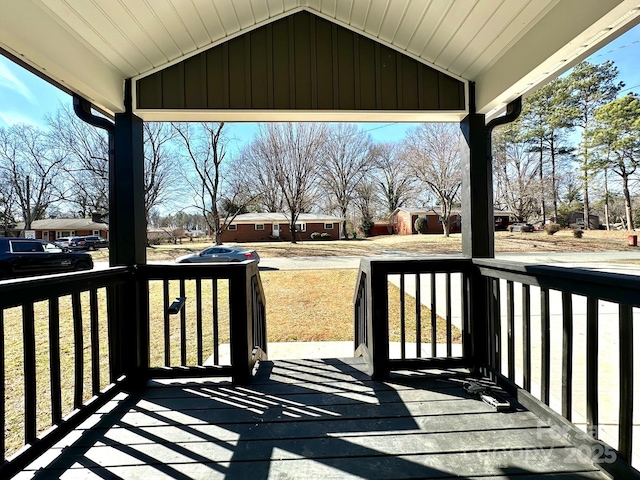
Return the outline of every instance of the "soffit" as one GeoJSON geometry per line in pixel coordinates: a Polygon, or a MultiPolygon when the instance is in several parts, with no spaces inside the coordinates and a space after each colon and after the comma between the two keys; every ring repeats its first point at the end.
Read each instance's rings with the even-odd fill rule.
{"type": "Polygon", "coordinates": [[[304,9],[365,35],[460,79],[477,82],[477,106],[482,113],[495,112],[508,101],[537,87],[540,83],[561,73],[612,38],[638,23],[638,0],[3,0],[3,13],[0,17],[0,47],[44,76],[85,97],[106,111],[113,113],[123,110],[122,83],[125,78],[144,76],[274,20],[304,9]]]}

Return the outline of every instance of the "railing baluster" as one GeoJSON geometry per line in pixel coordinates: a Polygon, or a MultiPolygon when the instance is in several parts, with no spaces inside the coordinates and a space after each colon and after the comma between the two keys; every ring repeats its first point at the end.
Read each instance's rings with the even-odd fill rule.
{"type": "Polygon", "coordinates": [[[415,295],[416,306],[416,358],[422,358],[421,347],[421,288],[420,275],[418,272],[415,276],[415,290],[416,296],[415,295]]]}
{"type": "MultiPolygon", "coordinates": [[[[186,317],[186,303],[180,311],[180,351],[181,365],[186,367],[187,363],[187,340],[186,317]]],[[[180,280],[180,297],[186,297],[185,288],[185,281],[182,277],[180,280]]]]}
{"type": "Polygon", "coordinates": [[[169,313],[168,308],[170,304],[169,291],[169,283],[168,279],[163,279],[163,291],[164,307],[163,311],[164,321],[164,362],[166,367],[169,367],[171,364],[171,344],[170,339],[171,335],[170,322],[170,317],[169,313]]]}
{"type": "Polygon", "coordinates": [[[563,336],[562,363],[562,415],[566,418],[571,421],[572,417],[572,396],[573,344],[573,321],[572,294],[563,290],[562,295],[563,336]]]}
{"type": "Polygon", "coordinates": [[[36,438],[36,363],[35,340],[34,309],[34,302],[29,302],[22,305],[23,329],[23,346],[24,368],[24,389],[25,443],[32,443],[36,438]]]}
{"type": "Polygon", "coordinates": [[[501,320],[501,300],[500,283],[499,279],[492,279],[492,306],[493,310],[492,319],[492,338],[493,344],[492,355],[494,363],[494,368],[500,373],[502,369],[502,343],[501,320]]]}
{"type": "Polygon", "coordinates": [[[6,413],[5,376],[5,334],[6,336],[4,325],[4,309],[0,307],[0,458],[4,459],[6,458],[5,453],[6,448],[5,444],[6,432],[5,417],[6,413]]]}
{"type": "Polygon", "coordinates": [[[83,328],[80,291],[72,292],[72,310],[74,330],[74,371],[75,375],[74,382],[74,408],[80,408],[83,402],[84,390],[84,351],[83,328]]]}
{"type": "Polygon", "coordinates": [[[197,365],[203,365],[203,330],[202,319],[203,321],[202,312],[202,283],[201,278],[197,278],[195,282],[196,294],[196,332],[197,354],[197,365]]]}
{"type": "Polygon", "coordinates": [[[431,272],[430,279],[430,284],[431,316],[431,357],[437,357],[437,328],[436,305],[436,276],[435,272],[431,272]]]}
{"type": "Polygon", "coordinates": [[[212,281],[212,309],[213,347],[214,365],[219,365],[219,323],[218,296],[218,281],[215,277],[212,281]]]}
{"type": "Polygon", "coordinates": [[[49,298],[49,357],[50,379],[52,419],[52,424],[57,425],[62,419],[61,379],[60,334],[59,305],[59,297],[49,298]]]}
{"type": "Polygon", "coordinates": [[[445,277],[445,286],[446,308],[446,353],[447,357],[452,357],[452,334],[451,293],[451,276],[450,272],[446,272],[445,277]]]}
{"type": "Polygon", "coordinates": [[[633,350],[633,316],[632,307],[627,305],[619,305],[619,331],[620,353],[619,359],[620,365],[619,393],[620,397],[619,412],[619,437],[618,450],[621,456],[629,462],[632,458],[633,434],[633,407],[634,385],[633,350]]]}
{"type": "Polygon", "coordinates": [[[586,385],[587,413],[587,424],[588,434],[598,439],[598,425],[599,421],[598,414],[598,324],[598,299],[589,295],[587,299],[587,332],[586,336],[587,348],[586,371],[587,378],[586,385]]]}
{"type": "Polygon", "coordinates": [[[551,353],[550,342],[550,321],[549,298],[549,289],[542,287],[540,288],[541,306],[541,346],[542,350],[541,359],[541,400],[548,405],[550,398],[550,357],[551,353]]]}
{"type": "Polygon", "coordinates": [[[514,294],[514,281],[507,281],[507,336],[508,350],[507,354],[508,358],[508,376],[509,380],[514,381],[515,377],[515,317],[514,294]]]}
{"type": "Polygon", "coordinates": [[[401,353],[401,358],[404,359],[406,358],[406,331],[405,292],[405,274],[401,272],[400,277],[400,335],[401,339],[400,343],[401,353]]]}
{"type": "Polygon", "coordinates": [[[93,395],[97,395],[100,391],[100,356],[99,333],[98,308],[98,297],[96,289],[90,289],[90,310],[91,360],[92,392],[93,395]]]}
{"type": "MultiPolygon", "coordinates": [[[[462,345],[464,358],[469,359],[473,358],[474,354],[473,336],[476,334],[471,324],[471,297],[473,294],[473,288],[471,282],[472,275],[464,271],[461,275],[461,289],[460,293],[462,301],[461,303],[462,315],[461,323],[463,330],[462,345]]],[[[474,288],[480,288],[478,285],[474,288]]]]}
{"type": "Polygon", "coordinates": [[[530,392],[531,390],[531,305],[530,286],[527,284],[522,284],[522,309],[523,331],[523,383],[524,389],[530,392]]]}

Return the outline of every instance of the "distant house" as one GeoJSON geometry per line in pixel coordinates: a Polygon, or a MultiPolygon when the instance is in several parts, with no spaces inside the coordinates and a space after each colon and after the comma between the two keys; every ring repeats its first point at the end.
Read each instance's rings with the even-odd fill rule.
{"type": "MultiPolygon", "coordinates": [[[[282,240],[291,240],[291,234],[288,217],[284,213],[278,212],[276,213],[250,213],[238,215],[222,235],[222,242],[248,242],[282,240]]],[[[296,229],[296,240],[311,240],[311,235],[315,232],[328,234],[332,240],[339,239],[342,233],[341,226],[343,218],[320,214],[304,213],[299,216],[296,229]]]]}
{"type": "MultiPolygon", "coordinates": [[[[577,228],[584,229],[585,224],[584,221],[584,213],[581,211],[572,211],[569,215],[568,221],[570,228],[577,228]]],[[[590,214],[589,217],[589,228],[593,230],[599,229],[600,223],[599,216],[590,214]]]]}
{"type": "MultiPolygon", "coordinates": [[[[109,227],[108,223],[101,221],[99,216],[95,215],[92,219],[84,218],[71,219],[67,218],[58,218],[32,221],[30,231],[34,232],[35,238],[52,241],[62,237],[93,235],[98,235],[104,238],[109,238],[109,227]]],[[[8,232],[10,236],[25,236],[25,222],[19,222],[8,232]]]]}
{"type": "MultiPolygon", "coordinates": [[[[415,222],[418,217],[427,217],[427,229],[426,233],[443,233],[441,211],[437,208],[408,208],[403,207],[395,210],[392,216],[392,220],[394,233],[402,235],[409,235],[419,233],[414,229],[415,222]]],[[[495,230],[506,230],[512,216],[511,212],[505,211],[494,211],[495,230]]],[[[453,210],[450,217],[450,233],[461,233],[461,216],[459,210],[453,210]]]]}

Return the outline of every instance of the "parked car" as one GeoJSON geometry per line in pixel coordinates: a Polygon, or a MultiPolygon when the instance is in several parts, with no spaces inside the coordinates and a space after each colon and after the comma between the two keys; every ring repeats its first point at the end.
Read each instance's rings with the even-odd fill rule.
{"type": "Polygon", "coordinates": [[[176,263],[198,263],[221,262],[238,262],[248,260],[259,262],[259,254],[254,250],[249,250],[237,247],[225,246],[212,246],[198,253],[181,256],[176,259],[176,263]]]}
{"type": "Polygon", "coordinates": [[[69,246],[69,243],[72,237],[61,237],[56,239],[53,243],[57,246],[63,250],[68,250],[69,246]]]}
{"type": "Polygon", "coordinates": [[[514,223],[511,228],[512,233],[513,232],[533,232],[535,227],[531,224],[527,223],[514,223]]]}
{"type": "Polygon", "coordinates": [[[108,248],[109,244],[108,240],[107,240],[100,236],[93,235],[89,236],[74,237],[70,238],[68,248],[72,250],[94,250],[100,248],[108,248]]]}
{"type": "Polygon", "coordinates": [[[92,256],[86,253],[64,251],[53,243],[34,239],[12,238],[0,238],[0,279],[15,277],[82,270],[89,270],[93,268],[92,256]]]}

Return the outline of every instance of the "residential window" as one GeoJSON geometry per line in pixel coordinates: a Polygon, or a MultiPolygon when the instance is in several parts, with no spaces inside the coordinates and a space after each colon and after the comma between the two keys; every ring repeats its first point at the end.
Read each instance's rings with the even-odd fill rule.
{"type": "Polygon", "coordinates": [[[100,235],[100,231],[98,230],[93,230],[93,233],[91,233],[95,236],[99,236],[100,235]]]}
{"type": "Polygon", "coordinates": [[[56,238],[67,237],[73,236],[75,235],[75,231],[56,231],[56,238]]]}
{"type": "Polygon", "coordinates": [[[231,224],[228,226],[228,230],[230,231],[234,231],[237,230],[237,225],[233,224],[231,224]]]}
{"type": "Polygon", "coordinates": [[[442,217],[440,216],[437,217],[437,222],[440,223],[442,222],[442,217]]]}
{"type": "Polygon", "coordinates": [[[296,231],[301,232],[306,232],[306,224],[304,223],[300,223],[295,225],[296,231]]]}
{"type": "Polygon", "coordinates": [[[325,223],[325,227],[324,225],[325,230],[332,230],[334,228],[334,224],[332,223],[325,223]]]}
{"type": "Polygon", "coordinates": [[[255,224],[255,230],[264,230],[264,224],[255,224]]]}

